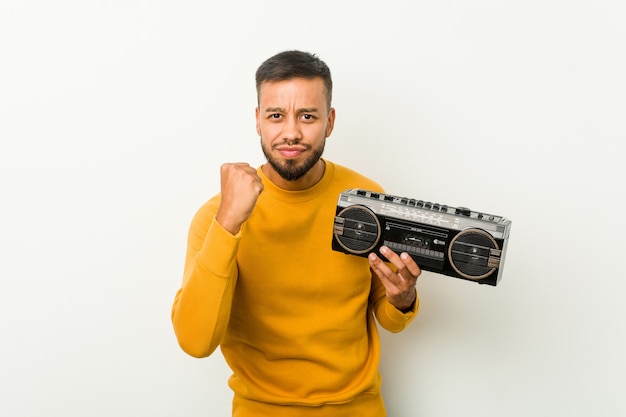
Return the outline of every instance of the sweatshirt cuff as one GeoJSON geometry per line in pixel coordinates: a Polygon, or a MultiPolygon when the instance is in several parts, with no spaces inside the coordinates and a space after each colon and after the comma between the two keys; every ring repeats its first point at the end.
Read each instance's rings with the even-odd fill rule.
{"type": "Polygon", "coordinates": [[[386,300],[385,301],[385,307],[387,315],[391,321],[400,325],[404,325],[412,320],[416,315],[420,305],[419,297],[416,296],[416,298],[411,309],[407,312],[403,312],[398,309],[386,300]]]}
{"type": "Polygon", "coordinates": [[[209,227],[203,244],[196,256],[196,261],[203,267],[215,275],[223,277],[228,277],[236,260],[236,257],[241,236],[241,231],[233,235],[223,227],[213,218],[209,227]]]}

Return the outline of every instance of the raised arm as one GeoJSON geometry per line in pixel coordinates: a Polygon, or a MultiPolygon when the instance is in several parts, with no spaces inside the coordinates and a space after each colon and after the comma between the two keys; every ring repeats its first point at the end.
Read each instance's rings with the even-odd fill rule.
{"type": "Polygon", "coordinates": [[[175,297],[171,315],[174,330],[180,346],[188,354],[195,357],[205,357],[210,355],[221,342],[227,328],[238,274],[236,258],[241,234],[241,227],[250,215],[263,188],[261,181],[255,170],[245,163],[224,164],[221,169],[221,193],[198,210],[191,224],[188,237],[187,251],[182,284],[175,297]]]}

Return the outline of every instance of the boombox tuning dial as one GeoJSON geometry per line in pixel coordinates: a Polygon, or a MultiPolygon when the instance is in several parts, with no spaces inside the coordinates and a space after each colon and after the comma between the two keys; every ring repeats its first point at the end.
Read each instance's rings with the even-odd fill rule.
{"type": "Polygon", "coordinates": [[[397,196],[358,189],[354,193],[358,196],[372,200],[407,206],[429,211],[459,216],[497,223],[503,220],[501,217],[474,211],[466,207],[453,207],[443,204],[411,198],[397,196]]]}

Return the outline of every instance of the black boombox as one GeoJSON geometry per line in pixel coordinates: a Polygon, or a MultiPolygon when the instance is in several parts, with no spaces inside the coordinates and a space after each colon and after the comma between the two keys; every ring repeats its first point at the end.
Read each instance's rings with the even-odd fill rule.
{"type": "Polygon", "coordinates": [[[333,228],[332,250],[365,257],[384,245],[397,252],[407,252],[417,263],[421,269],[454,277],[495,286],[501,278],[510,229],[511,221],[503,217],[473,211],[463,207],[455,207],[359,189],[351,189],[340,193],[333,228]]]}

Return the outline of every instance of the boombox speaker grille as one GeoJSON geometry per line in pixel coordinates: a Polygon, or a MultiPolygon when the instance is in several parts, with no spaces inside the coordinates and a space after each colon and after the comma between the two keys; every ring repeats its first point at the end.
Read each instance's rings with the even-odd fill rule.
{"type": "Polygon", "coordinates": [[[362,205],[353,205],[344,209],[336,216],[335,223],[334,234],[337,241],[347,252],[354,254],[364,254],[374,249],[381,235],[381,226],[379,220],[373,211],[367,207],[362,205]]]}
{"type": "Polygon", "coordinates": [[[465,278],[475,280],[483,279],[489,276],[497,269],[495,266],[499,265],[499,258],[501,251],[493,237],[488,233],[480,229],[468,229],[457,234],[450,243],[449,250],[449,257],[450,263],[456,272],[465,278]]]}

